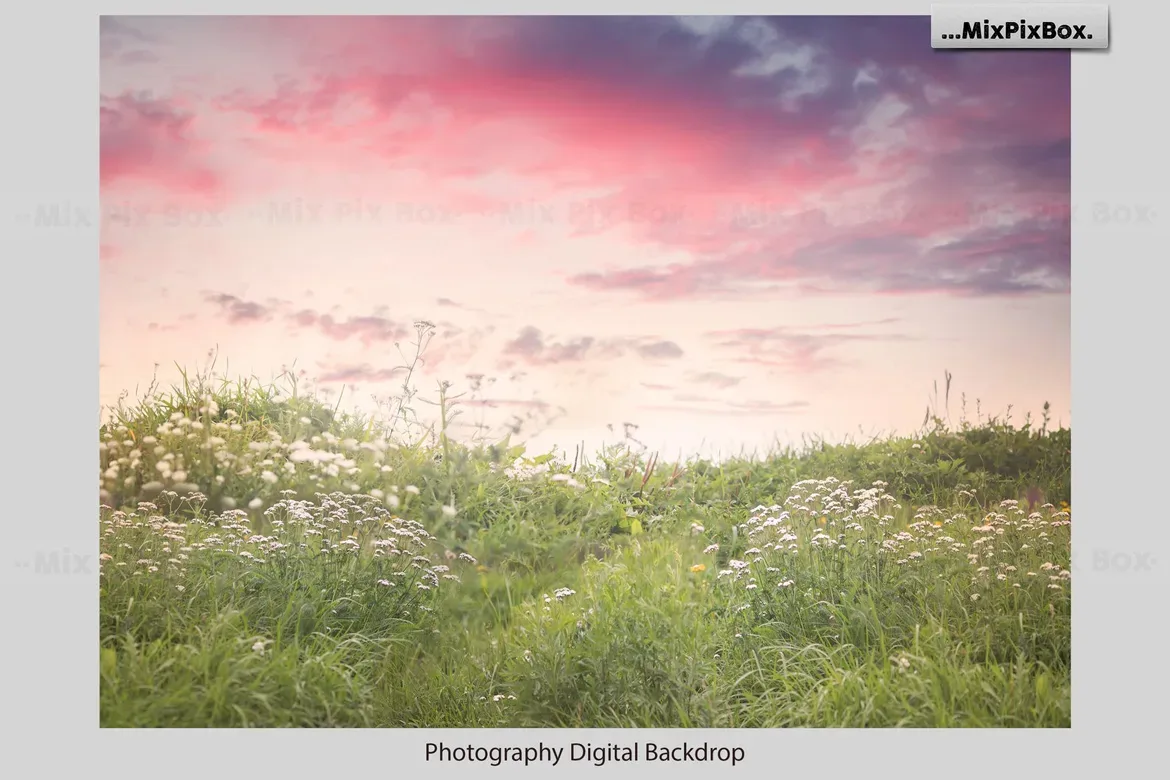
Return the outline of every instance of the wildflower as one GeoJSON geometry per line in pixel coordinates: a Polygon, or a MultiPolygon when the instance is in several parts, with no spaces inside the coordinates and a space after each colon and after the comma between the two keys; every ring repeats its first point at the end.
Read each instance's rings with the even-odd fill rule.
{"type": "MultiPolygon", "coordinates": [[[[293,448],[288,457],[291,462],[309,462],[318,460],[319,455],[316,451],[303,447],[293,448]]],[[[254,443],[262,446],[262,443],[254,442],[249,445],[250,449],[254,443]]]]}
{"type": "Polygon", "coordinates": [[[700,563],[692,566],[690,570],[694,573],[700,573],[705,572],[706,568],[705,564],[700,563]]]}
{"type": "Polygon", "coordinates": [[[420,495],[420,490],[417,486],[413,485],[407,485],[405,488],[405,492],[414,495],[420,495]]]}
{"type": "Polygon", "coordinates": [[[442,514],[447,517],[454,517],[456,514],[456,510],[454,506],[450,505],[442,505],[441,510],[442,514]]]}
{"type": "Polygon", "coordinates": [[[263,505],[263,501],[258,497],[251,500],[248,504],[248,508],[255,510],[261,508],[263,505]]]}
{"type": "Polygon", "coordinates": [[[259,640],[252,645],[252,650],[258,654],[263,654],[265,650],[265,644],[266,644],[263,640],[259,640]]]}
{"type": "Polygon", "coordinates": [[[719,550],[719,544],[712,544],[708,546],[703,550],[703,554],[709,554],[715,552],[719,550]]]}
{"type": "Polygon", "coordinates": [[[275,484],[279,479],[277,475],[271,471],[266,470],[261,473],[261,479],[265,482],[269,484],[275,484]]]}

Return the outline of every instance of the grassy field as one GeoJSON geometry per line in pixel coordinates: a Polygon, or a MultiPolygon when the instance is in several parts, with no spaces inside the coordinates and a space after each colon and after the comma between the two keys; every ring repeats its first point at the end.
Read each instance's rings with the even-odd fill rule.
{"type": "Polygon", "coordinates": [[[1070,430],[993,419],[949,425],[935,416],[919,435],[852,445],[815,444],[758,458],[662,463],[625,446],[565,463],[502,443],[468,446],[406,425],[403,405],[383,422],[342,414],[314,398],[268,386],[194,379],[119,410],[101,433],[101,725],[108,727],[540,727],[1066,727],[1070,725],[1070,430]]]}

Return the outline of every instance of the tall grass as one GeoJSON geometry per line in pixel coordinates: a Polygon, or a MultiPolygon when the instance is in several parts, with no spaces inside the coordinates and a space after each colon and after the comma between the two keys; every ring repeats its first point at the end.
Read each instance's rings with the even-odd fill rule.
{"type": "Polygon", "coordinates": [[[529,455],[506,439],[460,442],[449,431],[459,401],[440,388],[438,426],[427,428],[411,411],[410,378],[383,415],[357,416],[302,390],[291,371],[273,383],[219,379],[209,369],[115,409],[101,429],[101,722],[104,726],[671,727],[767,727],[786,726],[1045,727],[1070,725],[1070,431],[983,417],[951,424],[942,405],[930,411],[919,435],[850,444],[811,443],[758,458],[664,463],[629,446],[572,458],[529,455]]]}

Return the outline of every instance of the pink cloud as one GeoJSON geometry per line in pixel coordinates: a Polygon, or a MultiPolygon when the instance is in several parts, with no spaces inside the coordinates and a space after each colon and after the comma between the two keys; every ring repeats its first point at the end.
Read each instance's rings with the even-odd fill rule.
{"type": "MultiPolygon", "coordinates": [[[[595,193],[564,216],[579,233],[619,229],[649,247],[685,255],[670,266],[597,267],[567,278],[572,285],[596,291],[624,291],[658,301],[741,294],[760,289],[1004,295],[1068,292],[1067,222],[1059,208],[1068,201],[1068,57],[1060,52],[942,53],[910,44],[928,28],[925,19],[875,18],[830,21],[800,18],[737,20],[715,37],[696,33],[670,19],[354,18],[240,19],[236,29],[301,53],[302,69],[272,74],[270,90],[244,86],[209,98],[221,121],[243,121],[257,184],[283,167],[358,172],[377,166],[422,175],[431,198],[454,215],[505,205],[512,197],[484,182],[507,174],[523,183],[523,199],[549,203],[585,187],[595,193]],[[1004,224],[987,225],[980,210],[989,202],[1007,214],[1004,224]],[[760,65],[778,52],[797,59],[775,72],[760,65]],[[764,203],[768,215],[760,222],[740,218],[764,203]]],[[[153,178],[175,189],[214,188],[215,174],[191,161],[191,117],[149,97],[125,95],[103,107],[103,183],[129,176],[153,178]]]]}
{"type": "Polygon", "coordinates": [[[348,383],[352,384],[363,383],[379,384],[397,380],[405,369],[397,367],[389,368],[374,368],[366,364],[352,366],[341,366],[332,368],[323,373],[319,381],[326,384],[339,383],[348,383]]]}
{"type": "MultiPolygon", "coordinates": [[[[832,354],[833,350],[851,344],[907,341],[910,337],[897,333],[884,334],[874,333],[840,332],[843,326],[830,326],[826,328],[807,328],[800,330],[782,327],[768,328],[745,328],[710,332],[705,335],[712,344],[729,355],[728,359],[740,363],[779,368],[804,374],[815,373],[842,366],[847,361],[832,354]]],[[[717,380],[710,383],[718,384],[717,380]]]]}
{"type": "Polygon", "coordinates": [[[579,362],[589,359],[615,358],[629,354],[651,361],[672,360],[682,357],[684,351],[673,341],[650,337],[606,338],[601,339],[588,336],[577,337],[563,341],[550,340],[536,327],[527,326],[514,338],[508,341],[503,347],[504,365],[511,365],[512,359],[521,360],[531,365],[548,365],[579,362]]]}
{"type": "Polygon", "coordinates": [[[144,93],[127,92],[115,97],[102,97],[100,112],[100,166],[102,191],[124,181],[153,186],[168,192],[198,196],[216,195],[222,185],[221,177],[205,164],[207,145],[196,140],[192,132],[197,115],[180,109],[171,101],[144,93]]]}

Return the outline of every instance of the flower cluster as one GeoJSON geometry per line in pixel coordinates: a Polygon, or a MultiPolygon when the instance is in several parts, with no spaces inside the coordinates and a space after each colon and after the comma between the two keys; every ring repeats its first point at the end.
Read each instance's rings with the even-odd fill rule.
{"type": "MultiPolygon", "coordinates": [[[[1046,590],[1061,591],[1072,576],[1067,567],[1070,554],[1070,511],[1046,504],[1030,514],[1015,501],[1004,501],[993,511],[972,519],[968,510],[948,511],[935,506],[924,506],[913,511],[900,505],[880,481],[865,489],[852,489],[850,482],[831,479],[796,482],[782,505],[757,506],[738,528],[749,545],[717,574],[719,578],[752,592],[765,585],[778,590],[794,586],[804,575],[823,580],[831,573],[839,575],[846,570],[869,577],[900,577],[899,571],[931,566],[938,576],[967,564],[971,570],[972,601],[978,601],[981,587],[997,584],[1014,589],[1029,588],[1029,580],[1042,576],[1032,569],[1037,568],[1047,577],[1046,590]]],[[[703,552],[716,553],[720,546],[712,543],[703,552]]]]}
{"type": "MultiPolygon", "coordinates": [[[[339,491],[361,493],[359,484],[381,479],[393,469],[386,461],[391,444],[382,438],[359,442],[352,438],[341,438],[327,431],[309,436],[311,419],[302,418],[288,440],[260,421],[247,421],[233,409],[221,409],[213,398],[207,398],[201,407],[188,413],[177,411],[151,430],[132,430],[123,424],[106,426],[99,440],[99,485],[102,503],[120,507],[141,500],[154,501],[164,490],[187,496],[199,493],[215,496],[215,509],[229,510],[246,506],[255,511],[275,502],[280,485],[299,487],[302,494],[339,491]]],[[[370,491],[392,508],[399,506],[398,486],[390,486],[387,491],[370,491]]]]}
{"type": "MultiPolygon", "coordinates": [[[[458,580],[449,566],[435,562],[428,550],[433,538],[420,523],[394,515],[375,496],[340,493],[318,494],[315,502],[295,500],[289,490],[257,520],[240,509],[205,515],[199,511],[202,495],[184,497],[166,490],[159,497],[170,504],[185,503],[193,516],[180,520],[161,512],[158,504],[142,501],[133,512],[102,507],[101,576],[109,582],[112,574],[121,577],[158,576],[167,578],[178,590],[184,590],[188,567],[197,562],[210,565],[229,559],[248,569],[286,566],[302,558],[331,559],[337,568],[358,577],[368,576],[371,583],[383,588],[410,588],[430,592],[445,580],[458,580]]],[[[476,560],[464,552],[454,559],[474,565],[476,560]]]]}

